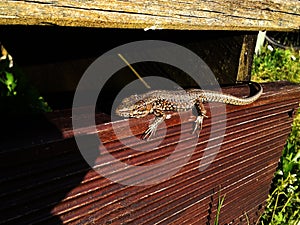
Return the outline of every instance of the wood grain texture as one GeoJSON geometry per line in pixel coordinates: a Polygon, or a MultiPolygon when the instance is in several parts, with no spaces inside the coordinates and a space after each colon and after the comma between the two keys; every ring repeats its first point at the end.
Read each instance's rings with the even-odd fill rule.
{"type": "Polygon", "coordinates": [[[300,19],[300,2],[297,0],[247,0],[243,1],[227,0],[220,1],[208,0],[193,0],[173,1],[157,0],[153,1],[147,0],[106,0],[98,1],[94,0],[86,1],[61,0],[51,1],[40,0],[30,1],[6,1],[0,1],[0,24],[43,25],[76,26],[89,27],[116,28],[168,29],[189,30],[287,30],[292,30],[299,29],[300,19]]]}
{"type": "MultiPolygon", "coordinates": [[[[192,126],[195,116],[190,112],[175,114],[166,122],[166,127],[160,127],[155,138],[149,141],[136,140],[143,132],[152,118],[126,119],[106,123],[105,115],[101,114],[94,115],[98,132],[97,136],[104,145],[94,148],[90,144],[89,149],[93,163],[89,166],[84,160],[73,137],[70,110],[48,113],[46,121],[17,119],[6,120],[16,133],[0,142],[0,185],[1,189],[0,200],[0,224],[11,225],[21,224],[44,225],[63,224],[67,225],[106,224],[116,225],[123,224],[137,224],[141,225],[164,224],[180,225],[185,224],[212,224],[216,214],[219,194],[226,195],[220,216],[220,224],[248,225],[247,216],[251,224],[255,224],[264,207],[270,187],[271,181],[288,134],[290,132],[292,119],[289,112],[299,106],[300,86],[281,82],[263,84],[264,93],[259,100],[248,106],[226,106],[226,128],[218,125],[224,123],[218,113],[213,121],[211,117],[206,119],[196,146],[191,146],[191,142],[196,136],[191,136],[192,126]],[[128,186],[115,182],[115,177],[121,180],[128,179],[160,178],[163,174],[181,168],[177,173],[167,179],[162,179],[154,185],[142,186],[128,186]],[[211,139],[211,134],[218,135],[221,129],[226,129],[222,143],[215,158],[205,170],[199,170],[201,164],[218,146],[217,138],[211,139]],[[140,167],[138,171],[133,171],[128,167],[119,167],[119,162],[140,167]],[[172,156],[176,156],[163,166],[163,172],[157,173],[162,161],[172,156]],[[190,158],[185,164],[178,164],[178,161],[186,157],[190,158]],[[56,130],[41,126],[50,123],[55,126],[56,130]],[[113,181],[104,176],[103,172],[114,177],[113,181]],[[166,129],[164,140],[157,141],[166,129]],[[22,141],[26,134],[27,144],[22,141]],[[178,145],[182,147],[174,152],[178,145]],[[128,122],[132,133],[128,130],[128,122]],[[58,136],[52,132],[60,132],[58,136]],[[149,165],[157,165],[156,169],[149,165]],[[43,141],[37,142],[37,137],[43,141]],[[142,167],[146,169],[141,174],[142,167]],[[30,140],[29,134],[34,136],[30,140]]],[[[224,92],[239,95],[248,94],[249,90],[246,85],[223,88],[224,92]]],[[[221,107],[219,105],[209,105],[211,109],[221,107]]],[[[1,123],[1,131],[7,132],[1,123]]],[[[92,137],[90,133],[85,137],[92,137]]],[[[87,129],[83,126],[82,131],[87,129]]]]}

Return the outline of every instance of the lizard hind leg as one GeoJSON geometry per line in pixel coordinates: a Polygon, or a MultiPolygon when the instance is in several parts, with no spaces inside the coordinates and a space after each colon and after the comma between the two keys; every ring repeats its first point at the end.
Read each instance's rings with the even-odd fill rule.
{"type": "Polygon", "coordinates": [[[197,101],[196,104],[195,103],[198,113],[198,115],[195,121],[195,124],[194,129],[192,133],[192,134],[196,133],[197,130],[199,130],[198,136],[199,136],[201,129],[202,131],[203,119],[206,118],[207,118],[206,113],[206,111],[202,102],[203,101],[197,101]]]}

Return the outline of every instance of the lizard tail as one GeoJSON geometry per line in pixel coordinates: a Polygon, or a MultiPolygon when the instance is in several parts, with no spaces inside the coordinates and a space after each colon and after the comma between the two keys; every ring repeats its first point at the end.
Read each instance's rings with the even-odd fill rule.
{"type": "Polygon", "coordinates": [[[236,97],[232,95],[222,93],[213,91],[205,91],[203,100],[206,102],[218,102],[227,104],[238,105],[245,105],[250,104],[255,101],[262,95],[263,91],[263,89],[261,85],[255,82],[250,83],[253,84],[255,86],[257,91],[255,95],[246,98],[242,98],[236,97]]]}

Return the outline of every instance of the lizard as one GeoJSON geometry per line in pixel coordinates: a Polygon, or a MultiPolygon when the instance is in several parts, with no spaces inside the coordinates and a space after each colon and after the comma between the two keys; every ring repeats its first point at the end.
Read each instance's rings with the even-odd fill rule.
{"type": "Polygon", "coordinates": [[[177,112],[190,110],[195,106],[198,112],[198,116],[196,117],[194,130],[193,131],[193,135],[198,129],[201,131],[204,118],[207,118],[206,111],[203,103],[210,102],[215,102],[234,105],[247,105],[252,103],[258,99],[264,91],[262,87],[259,83],[251,82],[256,88],[256,94],[245,98],[241,98],[215,91],[198,89],[176,90],[154,90],[138,95],[132,95],[123,99],[120,105],[116,109],[116,115],[123,117],[142,118],[149,114],[154,114],[155,118],[154,122],[150,124],[148,128],[143,134],[142,139],[150,139],[154,135],[158,126],[166,119],[168,119],[172,116],[167,112],[177,112]]]}

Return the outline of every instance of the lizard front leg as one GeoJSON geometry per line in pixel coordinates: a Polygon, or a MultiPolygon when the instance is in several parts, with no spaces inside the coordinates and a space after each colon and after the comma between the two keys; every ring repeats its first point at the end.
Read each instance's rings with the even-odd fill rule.
{"type": "Polygon", "coordinates": [[[144,133],[142,137],[142,139],[145,139],[150,140],[153,135],[155,135],[156,131],[158,127],[167,117],[167,115],[161,110],[155,110],[154,112],[155,116],[156,116],[154,121],[150,124],[148,128],[144,133]]]}
{"type": "Polygon", "coordinates": [[[195,126],[193,131],[193,135],[197,130],[199,130],[198,137],[200,133],[200,132],[202,129],[203,119],[206,118],[207,118],[206,113],[205,107],[204,106],[202,100],[197,100],[195,104],[198,114],[198,115],[195,121],[195,126]]]}

